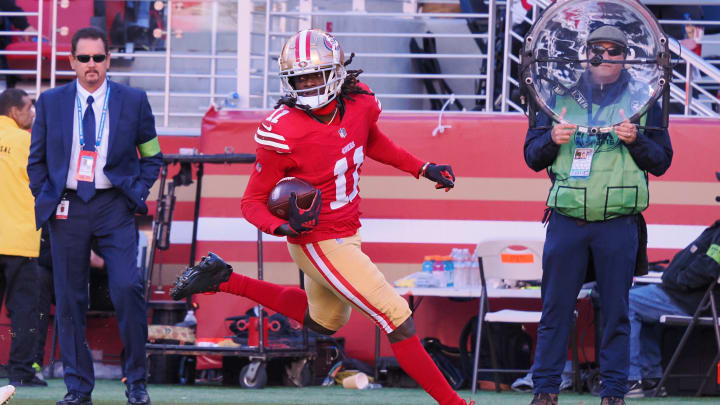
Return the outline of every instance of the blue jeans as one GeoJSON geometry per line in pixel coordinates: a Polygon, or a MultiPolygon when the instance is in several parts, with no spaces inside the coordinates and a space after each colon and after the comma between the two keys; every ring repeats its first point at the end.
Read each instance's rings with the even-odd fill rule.
{"type": "Polygon", "coordinates": [[[659,320],[661,315],[688,315],[685,311],[672,301],[668,295],[657,285],[648,285],[630,289],[629,300],[630,340],[630,364],[628,376],[628,380],[638,380],[652,378],[661,378],[663,373],[661,365],[661,327],[659,320]]]}

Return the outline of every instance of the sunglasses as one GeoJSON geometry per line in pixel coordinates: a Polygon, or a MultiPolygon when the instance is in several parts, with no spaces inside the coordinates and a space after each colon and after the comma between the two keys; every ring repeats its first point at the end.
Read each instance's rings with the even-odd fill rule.
{"type": "Polygon", "coordinates": [[[79,54],[81,55],[76,55],[75,59],[82,63],[87,63],[89,62],[91,58],[96,63],[101,63],[106,60],[106,55],[104,54],[89,55],[83,54],[79,54]]]}
{"type": "Polygon", "coordinates": [[[593,54],[597,55],[601,55],[605,52],[607,51],[608,55],[613,56],[618,56],[624,53],[625,49],[621,47],[616,47],[606,48],[600,45],[591,45],[590,50],[593,54]]]}

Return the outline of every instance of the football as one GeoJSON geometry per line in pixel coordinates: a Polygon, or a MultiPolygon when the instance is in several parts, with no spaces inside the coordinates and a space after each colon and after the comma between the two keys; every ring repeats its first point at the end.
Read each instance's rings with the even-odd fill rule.
{"type": "Polygon", "coordinates": [[[270,212],[277,217],[284,219],[288,219],[288,212],[290,194],[293,192],[297,195],[297,204],[299,208],[304,209],[310,208],[317,192],[316,188],[309,183],[301,179],[294,177],[287,177],[280,180],[273,189],[269,195],[267,205],[270,212]]]}

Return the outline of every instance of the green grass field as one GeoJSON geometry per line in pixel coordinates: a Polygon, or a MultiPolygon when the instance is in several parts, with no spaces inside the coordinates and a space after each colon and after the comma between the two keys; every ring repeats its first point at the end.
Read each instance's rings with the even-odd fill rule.
{"type": "MultiPolygon", "coordinates": [[[[260,390],[246,390],[236,387],[161,385],[150,385],[148,388],[154,405],[191,404],[208,404],[221,405],[232,404],[255,405],[275,404],[350,405],[431,405],[436,403],[420,389],[383,388],[376,390],[361,391],[344,389],[340,387],[312,387],[302,388],[270,387],[260,390]]],[[[52,405],[66,393],[63,381],[59,379],[52,379],[47,388],[19,388],[9,405],[52,405]]],[[[108,380],[97,380],[92,402],[96,405],[125,405],[124,385],[118,381],[108,380]]],[[[482,391],[472,397],[478,405],[528,405],[532,395],[512,392],[498,393],[482,391]]],[[[682,404],[682,405],[719,403],[718,398],[698,398],[673,397],[660,399],[650,398],[627,400],[628,404],[642,405],[665,404],[682,404]]],[[[560,404],[600,404],[600,398],[589,395],[562,394],[560,398],[560,404]]],[[[470,391],[462,391],[461,395],[466,398],[470,398],[470,391]]]]}

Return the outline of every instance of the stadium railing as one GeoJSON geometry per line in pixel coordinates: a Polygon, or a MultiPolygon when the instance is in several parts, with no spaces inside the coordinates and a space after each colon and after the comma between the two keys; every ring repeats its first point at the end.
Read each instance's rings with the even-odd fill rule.
{"type": "MultiPolygon", "coordinates": [[[[462,1],[465,5],[474,3],[480,12],[461,13],[460,0],[208,0],[193,2],[147,0],[160,24],[152,29],[153,41],[143,50],[131,50],[113,42],[111,79],[146,90],[153,108],[159,133],[169,135],[199,135],[201,120],[209,106],[244,109],[270,109],[280,94],[280,84],[277,78],[277,59],[283,42],[298,29],[317,27],[331,31],[340,41],[348,57],[355,51],[355,59],[350,69],[364,69],[362,80],[369,84],[383,104],[385,110],[437,114],[438,101],[448,110],[459,110],[463,113],[522,113],[523,107],[517,101],[518,81],[513,77],[520,59],[514,48],[523,37],[512,31],[513,22],[518,22],[519,0],[462,1]],[[444,80],[450,90],[428,95],[423,81],[444,80]],[[430,53],[422,46],[420,53],[410,51],[411,40],[434,42],[436,52],[430,53]],[[454,12],[425,12],[430,3],[444,3],[454,12]],[[417,62],[433,59],[439,68],[434,72],[422,71],[417,62]]],[[[27,90],[36,95],[47,86],[52,87],[72,79],[74,72],[57,64],[66,61],[70,52],[58,44],[69,43],[70,27],[90,25],[86,11],[78,12],[95,4],[92,0],[56,0],[51,2],[20,0],[38,33],[3,31],[0,35],[32,35],[38,43],[35,51],[2,51],[7,54],[20,53],[36,56],[35,69],[0,70],[0,74],[34,75],[34,88],[27,90]],[[43,58],[43,36],[51,51],[50,58],[43,58]],[[43,70],[49,70],[49,80],[43,81],[43,70]]],[[[671,93],[672,101],[684,105],[684,115],[717,116],[720,105],[716,92],[720,85],[720,72],[712,63],[673,43],[673,51],[678,62],[693,67],[684,75],[676,73],[671,93]]],[[[531,13],[522,17],[529,25],[550,2],[546,0],[535,0],[531,13]]],[[[663,21],[663,23],[720,25],[720,21],[663,21]]],[[[707,0],[686,0],[682,5],[709,4],[707,0]]],[[[122,8],[123,1],[110,0],[107,8],[122,8]]],[[[669,2],[661,0],[644,0],[648,4],[669,2]]],[[[708,38],[707,45],[718,41],[708,38]]]]}

